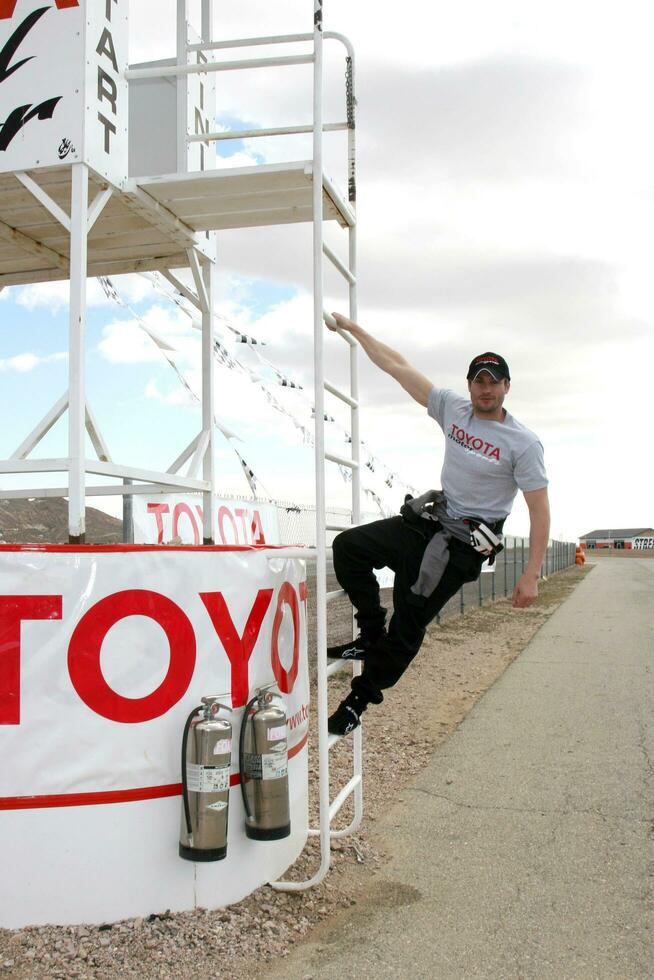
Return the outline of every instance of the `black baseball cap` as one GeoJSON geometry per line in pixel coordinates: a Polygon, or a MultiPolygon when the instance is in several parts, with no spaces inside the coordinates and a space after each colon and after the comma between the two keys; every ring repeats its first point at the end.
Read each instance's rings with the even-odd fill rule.
{"type": "Polygon", "coordinates": [[[498,381],[505,379],[510,380],[509,368],[505,359],[501,356],[492,352],[486,352],[474,357],[470,364],[467,375],[467,380],[471,381],[475,379],[480,372],[485,371],[491,374],[494,379],[498,381]]]}

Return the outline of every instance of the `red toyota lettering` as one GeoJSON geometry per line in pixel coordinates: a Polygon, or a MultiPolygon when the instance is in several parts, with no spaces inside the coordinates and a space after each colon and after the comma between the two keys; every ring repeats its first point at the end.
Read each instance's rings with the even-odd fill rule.
{"type": "Polygon", "coordinates": [[[147,503],[147,512],[154,514],[157,526],[157,544],[162,544],[164,535],[163,515],[169,513],[169,505],[164,503],[147,503]]]}
{"type": "Polygon", "coordinates": [[[178,503],[175,507],[173,512],[172,533],[173,538],[177,537],[179,533],[179,525],[182,515],[187,516],[191,525],[193,536],[193,541],[194,545],[200,545],[200,538],[197,523],[194,515],[190,507],[185,503],[178,503]]]}
{"type": "Polygon", "coordinates": [[[233,516],[231,512],[226,506],[222,505],[218,511],[217,519],[219,535],[223,544],[238,544],[238,533],[236,524],[233,516]],[[224,527],[224,522],[226,518],[231,523],[234,536],[234,541],[227,541],[225,536],[224,527]]]}
{"type": "Polygon", "coordinates": [[[0,725],[20,725],[20,658],[21,624],[22,620],[60,620],[62,616],[62,595],[30,595],[26,596],[0,596],[0,725]]]}
{"type": "Polygon", "coordinates": [[[281,692],[288,694],[292,692],[299,669],[299,639],[300,633],[298,600],[295,590],[290,583],[284,581],[278,596],[276,612],[273,625],[271,659],[273,671],[281,692]],[[291,611],[293,624],[293,650],[291,668],[287,671],[283,666],[279,657],[278,638],[283,616],[283,605],[288,605],[291,611]]]}
{"type": "Polygon", "coordinates": [[[112,721],[124,723],[139,723],[152,720],[164,714],[182,698],[189,686],[195,666],[196,646],[194,630],[185,613],[171,600],[157,592],[145,590],[127,590],[106,596],[85,613],[72,634],[68,652],[68,667],[72,683],[80,698],[96,713],[112,721]],[[166,634],[170,650],[170,661],[166,676],[157,689],[145,697],[129,698],[118,694],[107,683],[102,672],[100,658],[103,640],[112,626],[124,618],[137,615],[148,617],[160,625],[166,634]]]}
{"type": "Polygon", "coordinates": [[[245,705],[248,699],[249,685],[248,667],[250,658],[260,633],[263,620],[269,608],[273,593],[273,589],[260,589],[257,595],[247,620],[242,636],[239,636],[222,593],[199,593],[208,612],[215,630],[227,654],[231,668],[232,704],[234,708],[245,705]]]}

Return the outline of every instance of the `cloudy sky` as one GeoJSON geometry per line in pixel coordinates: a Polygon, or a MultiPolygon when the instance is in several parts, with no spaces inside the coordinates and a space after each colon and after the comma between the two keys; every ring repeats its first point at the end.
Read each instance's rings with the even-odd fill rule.
{"type": "MultiPolygon", "coordinates": [[[[654,139],[649,121],[653,75],[649,49],[652,25],[647,4],[626,1],[617,9],[578,0],[537,5],[511,0],[436,4],[422,0],[405,5],[325,0],[325,28],[348,34],[357,52],[359,320],[367,329],[401,351],[438,385],[464,392],[466,366],[473,355],[489,348],[505,355],[514,378],[506,407],[543,440],[550,479],[554,536],[572,539],[594,527],[652,525],[649,449],[641,426],[652,415],[646,381],[654,355],[650,293],[654,190],[654,139]]],[[[280,388],[270,366],[241,344],[230,348],[245,370],[219,368],[218,416],[243,440],[235,445],[273,497],[310,500],[312,455],[302,438],[311,421],[311,240],[308,226],[222,233],[219,238],[221,335],[229,338],[226,322],[267,342],[258,352],[305,388],[300,392],[280,388]]],[[[122,276],[115,285],[132,312],[111,302],[95,284],[90,293],[88,357],[91,402],[116,459],[166,468],[197,430],[198,410],[133,314],[174,348],[177,365],[191,387],[198,387],[198,337],[190,322],[151,281],[122,276]]],[[[0,370],[5,425],[0,440],[7,455],[65,388],[66,288],[58,285],[6,290],[0,295],[4,339],[0,370]]],[[[443,445],[441,432],[390,378],[362,363],[363,438],[375,470],[365,469],[365,483],[396,509],[405,490],[393,474],[421,490],[438,484],[443,445]]],[[[218,76],[218,126],[281,126],[309,121],[311,68],[295,67],[279,72],[248,71],[218,76]]],[[[313,0],[288,0],[282,5],[251,0],[236,4],[216,3],[216,36],[226,38],[311,30],[313,0]]],[[[173,54],[174,0],[157,0],[157,21],[151,21],[152,0],[132,0],[132,62],[173,54]]],[[[221,145],[219,166],[235,166],[309,157],[310,144],[297,137],[221,145]]],[[[343,50],[332,41],[327,48],[327,120],[343,119],[343,50]]],[[[217,457],[225,491],[245,488],[234,453],[223,439],[217,457]]],[[[327,136],[326,169],[342,188],[345,184],[344,136],[327,136]]],[[[341,340],[329,335],[326,342],[327,378],[342,382],[347,357],[341,340]]],[[[329,400],[328,443],[345,456],[347,417],[329,400]]],[[[346,310],[345,293],[336,276],[326,275],[327,308],[346,310]]],[[[349,491],[339,472],[330,468],[329,498],[343,504],[349,491]]],[[[524,504],[517,504],[507,530],[521,535],[529,529],[524,504]]],[[[345,233],[329,228],[329,243],[346,255],[345,233]]],[[[61,436],[54,429],[43,448],[54,455],[61,436]]]]}

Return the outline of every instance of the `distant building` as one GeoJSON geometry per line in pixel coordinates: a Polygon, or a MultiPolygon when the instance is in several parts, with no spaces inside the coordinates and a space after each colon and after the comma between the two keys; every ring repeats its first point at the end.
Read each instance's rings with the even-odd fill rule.
{"type": "Polygon", "coordinates": [[[580,543],[590,550],[599,549],[654,549],[654,529],[650,527],[643,528],[609,529],[597,529],[579,537],[580,543]]]}

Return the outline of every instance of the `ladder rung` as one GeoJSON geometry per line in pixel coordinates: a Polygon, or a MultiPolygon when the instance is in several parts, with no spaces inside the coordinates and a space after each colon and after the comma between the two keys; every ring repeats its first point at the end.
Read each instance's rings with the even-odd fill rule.
{"type": "Polygon", "coordinates": [[[323,252],[336,268],[352,286],[356,283],[356,278],[340,259],[335,254],[327,244],[323,242],[323,252]]]}
{"type": "Polygon", "coordinates": [[[351,524],[347,525],[338,525],[326,524],[325,526],[326,530],[331,531],[341,531],[350,529],[356,526],[351,524]]]}
{"type": "Polygon", "coordinates": [[[302,34],[296,34],[247,38],[233,39],[215,42],[201,42],[187,45],[187,50],[191,52],[198,51],[206,51],[219,50],[240,47],[248,47],[264,45],[273,45],[313,40],[313,34],[306,33],[302,34]]]}
{"type": "Polygon", "coordinates": [[[329,808],[329,819],[330,823],[336,815],[347,799],[360,784],[362,780],[361,774],[357,774],[351,778],[335,798],[329,808]]]}
{"type": "MultiPolygon", "coordinates": [[[[313,126],[305,125],[301,126],[278,127],[266,129],[237,130],[224,132],[213,132],[187,135],[187,142],[191,143],[202,142],[215,142],[241,139],[287,135],[308,134],[313,132],[313,126]]],[[[339,131],[348,129],[347,123],[327,123],[323,125],[323,132],[339,131]]]]}
{"type": "Polygon", "coordinates": [[[323,320],[332,330],[340,336],[353,348],[357,346],[357,341],[348,332],[336,327],[336,321],[334,317],[323,309],[323,320]]]}
{"type": "Polygon", "coordinates": [[[356,461],[350,458],[341,457],[335,454],[325,453],[325,459],[338,464],[355,470],[359,469],[359,463],[356,461]]]}
{"type": "Polygon", "coordinates": [[[339,589],[340,590],[331,591],[326,593],[326,601],[328,602],[334,599],[341,598],[346,596],[345,590],[339,589]]]}
{"type": "Polygon", "coordinates": [[[325,380],[324,385],[325,390],[329,392],[353,408],[359,408],[359,405],[358,401],[341,391],[333,385],[325,380]]]}
{"type": "Polygon", "coordinates": [[[353,662],[349,660],[345,660],[339,659],[329,663],[327,667],[327,676],[329,677],[346,667],[347,665],[353,662]]]}

